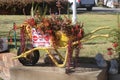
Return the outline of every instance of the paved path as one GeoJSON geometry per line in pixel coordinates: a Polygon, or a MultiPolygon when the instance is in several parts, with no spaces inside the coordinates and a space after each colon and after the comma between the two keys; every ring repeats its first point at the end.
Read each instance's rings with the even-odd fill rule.
{"type": "Polygon", "coordinates": [[[21,65],[18,61],[19,60],[12,60],[12,57],[17,55],[13,54],[15,53],[0,53],[0,77],[5,80],[10,80],[10,73],[9,69],[14,66],[21,65]]]}

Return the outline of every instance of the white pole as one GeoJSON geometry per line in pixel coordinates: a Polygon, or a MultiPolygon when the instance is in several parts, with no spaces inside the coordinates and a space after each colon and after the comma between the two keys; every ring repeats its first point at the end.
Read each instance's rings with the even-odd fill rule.
{"type": "Polygon", "coordinates": [[[73,0],[72,11],[73,12],[72,21],[73,24],[76,24],[77,17],[76,16],[76,0],[73,0]]]}

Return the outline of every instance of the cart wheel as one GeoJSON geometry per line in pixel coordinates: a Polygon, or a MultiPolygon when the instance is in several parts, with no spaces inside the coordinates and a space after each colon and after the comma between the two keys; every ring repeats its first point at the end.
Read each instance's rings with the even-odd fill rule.
{"type": "MultiPolygon", "coordinates": [[[[18,58],[19,62],[26,66],[33,65],[34,65],[38,62],[39,58],[40,55],[38,50],[33,51],[31,54],[27,55],[27,57],[25,58],[18,58]]],[[[18,50],[17,55],[19,56],[22,52],[22,48],[20,47],[18,50]]],[[[25,51],[29,50],[31,48],[26,48],[25,51]]]]}

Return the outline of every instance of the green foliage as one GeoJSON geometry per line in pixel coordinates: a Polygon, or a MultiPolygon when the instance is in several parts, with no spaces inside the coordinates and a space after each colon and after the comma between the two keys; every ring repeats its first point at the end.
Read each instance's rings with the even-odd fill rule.
{"type": "Polygon", "coordinates": [[[47,5],[43,8],[40,7],[39,4],[34,5],[34,1],[32,4],[31,11],[31,15],[32,17],[36,15],[36,13],[39,13],[40,17],[40,18],[45,16],[47,12],[47,8],[48,10],[47,5]]]}
{"type": "Polygon", "coordinates": [[[112,38],[113,38],[111,42],[113,43],[113,48],[114,46],[115,51],[118,55],[118,59],[119,65],[120,67],[120,27],[119,18],[119,14],[117,14],[117,25],[118,27],[113,29],[110,34],[112,38]]]}

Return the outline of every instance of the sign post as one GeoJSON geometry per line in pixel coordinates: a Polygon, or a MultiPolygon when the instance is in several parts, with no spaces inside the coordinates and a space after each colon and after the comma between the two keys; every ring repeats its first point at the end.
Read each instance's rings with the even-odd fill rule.
{"type": "Polygon", "coordinates": [[[75,24],[76,24],[77,17],[76,16],[76,12],[77,14],[76,9],[76,0],[73,0],[72,13],[73,11],[72,19],[72,23],[75,24]]]}

